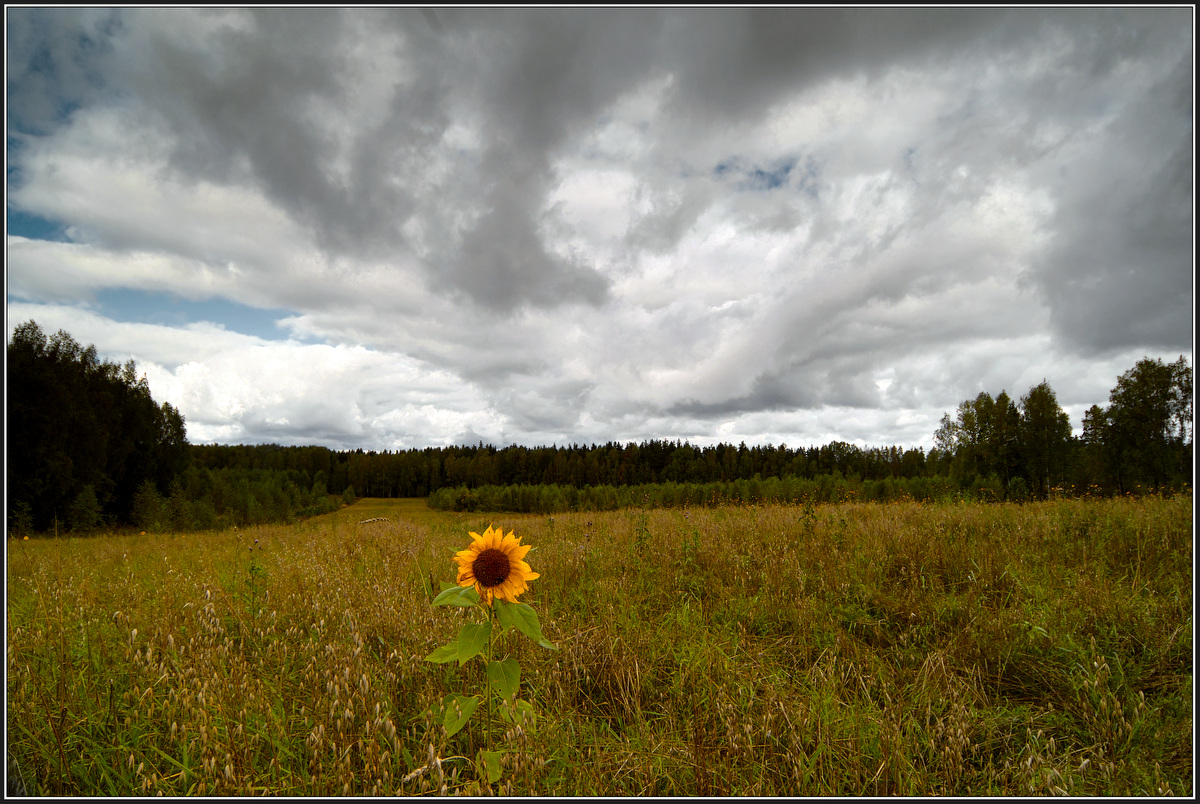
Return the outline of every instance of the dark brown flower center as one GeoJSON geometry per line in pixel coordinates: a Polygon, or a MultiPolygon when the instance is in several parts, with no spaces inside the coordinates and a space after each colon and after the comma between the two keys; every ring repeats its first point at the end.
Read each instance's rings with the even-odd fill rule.
{"type": "Polygon", "coordinates": [[[491,548],[480,553],[473,563],[473,571],[476,578],[483,587],[493,587],[502,584],[508,577],[510,570],[510,564],[508,555],[499,549],[491,548]]]}

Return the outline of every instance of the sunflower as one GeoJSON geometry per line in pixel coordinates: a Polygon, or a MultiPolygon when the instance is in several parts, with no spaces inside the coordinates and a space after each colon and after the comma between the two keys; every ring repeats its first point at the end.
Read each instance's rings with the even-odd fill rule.
{"type": "Polygon", "coordinates": [[[520,537],[515,537],[512,531],[505,537],[501,528],[494,531],[490,524],[482,535],[470,531],[473,542],[467,549],[455,553],[454,560],[459,566],[457,585],[465,587],[474,585],[482,600],[489,606],[495,597],[515,604],[519,595],[528,590],[527,582],[539,577],[523,559],[532,547],[520,545],[520,537]]]}

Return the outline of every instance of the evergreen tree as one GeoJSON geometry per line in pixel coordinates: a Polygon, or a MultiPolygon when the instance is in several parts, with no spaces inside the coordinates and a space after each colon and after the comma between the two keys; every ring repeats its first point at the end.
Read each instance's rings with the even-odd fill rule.
{"type": "Polygon", "coordinates": [[[1037,497],[1044,499],[1049,493],[1053,475],[1064,476],[1066,457],[1071,437],[1070,418],[1059,406],[1055,395],[1049,384],[1044,380],[1021,398],[1020,437],[1025,458],[1027,475],[1037,497]]]}

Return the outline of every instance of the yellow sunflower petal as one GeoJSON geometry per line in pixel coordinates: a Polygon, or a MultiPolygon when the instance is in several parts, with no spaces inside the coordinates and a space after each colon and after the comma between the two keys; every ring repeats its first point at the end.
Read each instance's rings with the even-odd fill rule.
{"type": "Polygon", "coordinates": [[[529,590],[528,582],[538,576],[523,559],[531,549],[532,545],[521,545],[521,537],[516,536],[514,531],[504,532],[503,528],[496,528],[492,522],[481,534],[470,530],[471,542],[467,548],[456,552],[452,558],[458,569],[457,584],[464,587],[474,586],[486,606],[498,599],[516,603],[519,596],[529,590]]]}
{"type": "Polygon", "coordinates": [[[498,547],[497,532],[490,526],[484,531],[480,545],[482,549],[490,549],[498,547]]]}

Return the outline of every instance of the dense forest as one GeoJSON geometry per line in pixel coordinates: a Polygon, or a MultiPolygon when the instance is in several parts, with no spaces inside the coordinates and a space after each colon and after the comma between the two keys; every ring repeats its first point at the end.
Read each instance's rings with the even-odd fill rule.
{"type": "Polygon", "coordinates": [[[1045,380],[1014,401],[1003,389],[995,398],[985,391],[944,416],[934,436],[934,448],[864,447],[838,441],[822,446],[719,444],[703,447],[670,440],[542,447],[474,445],[389,451],[336,451],[321,447],[188,445],[183,416],[169,404],[157,405],[132,362],[119,365],[99,360],[94,347],[83,348],[62,330],[49,339],[33,321],[18,326],[8,346],[8,532],[64,530],[80,532],[121,525],[150,530],[189,530],[288,520],[332,510],[356,497],[429,497],[432,506],[462,510],[552,511],[632,505],[693,505],[732,501],[810,501],[967,498],[1022,501],[1055,495],[1104,495],[1188,489],[1192,482],[1192,370],[1184,357],[1171,364],[1146,357],[1118,379],[1106,409],[1095,405],[1085,414],[1082,437],[1075,437],[1050,385],[1045,380]]]}
{"type": "Polygon", "coordinates": [[[46,530],[68,520],[76,529],[87,530],[105,521],[126,522],[131,516],[135,494],[145,484],[166,487],[188,466],[189,452],[182,415],[169,404],[156,405],[145,380],[137,378],[133,362],[122,365],[100,360],[93,345],[85,349],[63,331],[48,339],[32,320],[17,327],[7,347],[6,404],[6,488],[10,528],[46,530]]]}

